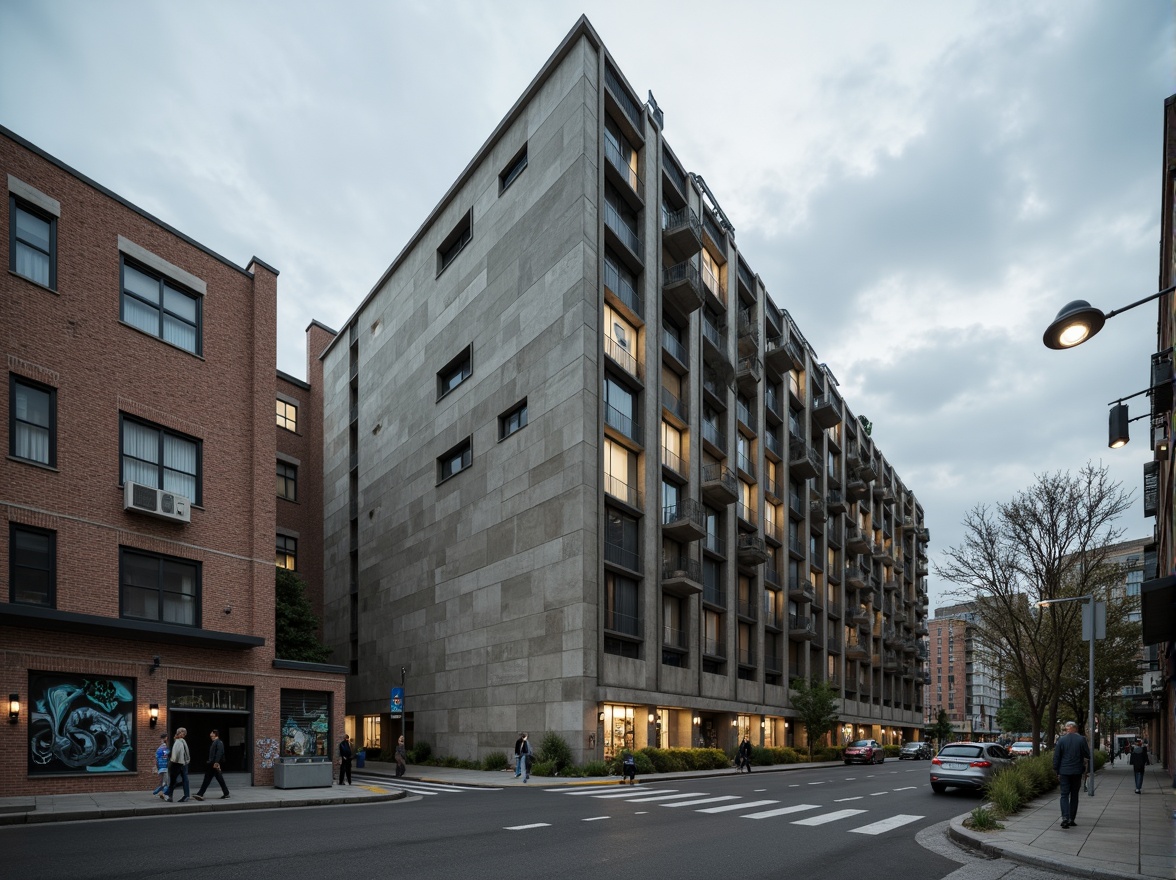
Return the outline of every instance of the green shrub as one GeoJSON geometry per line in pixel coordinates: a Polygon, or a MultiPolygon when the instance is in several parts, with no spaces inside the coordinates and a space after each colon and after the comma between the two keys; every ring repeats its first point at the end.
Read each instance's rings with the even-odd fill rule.
{"type": "Polygon", "coordinates": [[[542,761],[536,760],[533,765],[529,775],[543,777],[551,777],[556,775],[556,769],[554,761],[542,761]]]}
{"type": "Polygon", "coordinates": [[[691,753],[690,757],[692,764],[689,769],[697,770],[718,769],[724,769],[731,766],[731,759],[720,749],[703,748],[699,749],[682,750],[691,753]]]}
{"type": "Polygon", "coordinates": [[[1010,815],[1018,811],[1025,801],[1022,796],[1022,788],[1021,775],[1013,771],[996,774],[986,787],[986,795],[992,803],[999,815],[1004,816],[1010,815]]]}
{"type": "Polygon", "coordinates": [[[901,753],[901,745],[884,745],[884,753],[885,757],[898,758],[901,753]]]}
{"type": "MultiPolygon", "coordinates": [[[[842,750],[840,747],[822,746],[814,749],[813,754],[813,762],[825,762],[842,760],[842,750]]],[[[802,760],[807,760],[807,752],[804,752],[805,756],[802,760]]]]}
{"type": "Polygon", "coordinates": [[[1035,758],[1019,758],[1010,772],[1014,772],[1028,780],[1031,796],[1036,796],[1052,790],[1057,784],[1057,778],[1052,768],[1052,758],[1047,755],[1042,755],[1035,758]]]}
{"type": "Polygon", "coordinates": [[[409,763],[419,764],[423,764],[427,763],[432,753],[432,749],[428,742],[424,741],[416,742],[407,753],[409,763]]]}
{"type": "Polygon", "coordinates": [[[610,775],[609,765],[602,761],[590,761],[583,765],[582,769],[584,776],[595,777],[597,776],[602,777],[610,775]]]}
{"type": "Polygon", "coordinates": [[[566,767],[573,765],[571,749],[565,740],[557,734],[552,732],[545,735],[536,754],[536,763],[551,763],[554,767],[554,773],[546,775],[556,775],[566,767]]]}
{"type": "Polygon", "coordinates": [[[506,769],[510,767],[511,763],[508,759],[506,754],[502,752],[491,752],[485,756],[482,762],[482,769],[489,771],[494,771],[506,769]]]}
{"type": "Polygon", "coordinates": [[[984,831],[998,830],[1004,827],[997,821],[997,817],[993,811],[983,806],[974,808],[971,813],[970,818],[965,824],[973,830],[984,831]]]}
{"type": "Polygon", "coordinates": [[[683,750],[646,747],[637,754],[646,756],[656,773],[681,772],[692,768],[688,765],[686,757],[679,753],[683,750]]]}
{"type": "Polygon", "coordinates": [[[586,774],[583,768],[576,765],[569,765],[569,766],[562,768],[556,775],[567,778],[583,778],[586,774]]]}
{"type": "Polygon", "coordinates": [[[1101,770],[1102,768],[1108,760],[1108,756],[1106,752],[1102,750],[1095,750],[1094,757],[1095,771],[1101,770]]]}

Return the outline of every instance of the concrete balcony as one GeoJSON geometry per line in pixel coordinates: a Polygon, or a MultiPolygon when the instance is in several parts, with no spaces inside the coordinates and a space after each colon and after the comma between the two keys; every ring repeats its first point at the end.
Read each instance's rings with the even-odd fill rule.
{"type": "Polygon", "coordinates": [[[839,424],[842,420],[840,401],[834,396],[829,393],[814,397],[812,404],[812,418],[822,429],[827,429],[839,424]]]}
{"type": "Polygon", "coordinates": [[[702,306],[703,294],[701,279],[698,269],[688,262],[683,262],[663,269],[662,278],[663,305],[667,306],[680,317],[685,317],[702,306]]]}
{"type": "Polygon", "coordinates": [[[695,560],[683,557],[663,560],[661,583],[663,592],[678,596],[688,597],[701,593],[703,589],[701,564],[695,560]]]}
{"type": "Polygon", "coordinates": [[[790,443],[789,456],[789,470],[791,476],[802,479],[807,479],[819,476],[822,472],[822,462],[817,452],[811,449],[802,441],[794,441],[790,443]]]}
{"type": "Polygon", "coordinates": [[[762,363],[758,357],[752,356],[739,358],[736,368],[736,382],[743,391],[749,394],[754,393],[756,386],[762,379],[762,363]]]}
{"type": "Polygon", "coordinates": [[[678,542],[687,542],[701,539],[706,535],[706,531],[702,507],[697,501],[690,499],[683,499],[674,504],[662,507],[662,535],[678,542]]]}
{"type": "Polygon", "coordinates": [[[737,346],[740,354],[746,356],[754,355],[758,351],[760,335],[753,310],[749,307],[744,307],[739,309],[737,325],[737,346]]]}
{"type": "Polygon", "coordinates": [[[866,553],[870,551],[871,544],[860,528],[856,526],[848,530],[846,541],[846,547],[850,552],[859,554],[866,553]]]}
{"type": "Polygon", "coordinates": [[[738,563],[745,565],[759,565],[771,560],[771,554],[767,549],[763,538],[753,533],[742,533],[738,535],[737,550],[738,563]]]}
{"type": "Polygon", "coordinates": [[[674,261],[683,262],[692,259],[702,249],[702,238],[701,223],[695,211],[687,206],[676,211],[662,211],[662,246],[674,261]]]}
{"type": "Polygon", "coordinates": [[[868,486],[864,481],[855,476],[851,476],[846,484],[846,496],[849,501],[856,501],[868,496],[868,486]]]}
{"type": "Polygon", "coordinates": [[[808,580],[798,576],[789,576],[788,593],[789,598],[796,601],[811,602],[815,601],[815,590],[812,584],[808,580]]]}
{"type": "Polygon", "coordinates": [[[739,498],[739,492],[736,475],[730,468],[723,464],[715,463],[702,466],[702,487],[703,497],[712,503],[724,506],[734,503],[739,498]]]}
{"type": "Polygon", "coordinates": [[[783,372],[792,369],[803,370],[805,365],[803,352],[796,344],[783,335],[768,337],[765,344],[764,357],[769,368],[779,372],[783,372]]]}
{"type": "Polygon", "coordinates": [[[832,515],[843,514],[848,513],[848,503],[846,497],[839,488],[829,489],[826,499],[827,512],[832,515]]]}
{"type": "Polygon", "coordinates": [[[816,626],[812,617],[805,615],[789,615],[789,638],[798,641],[814,641],[817,637],[816,626]]]}

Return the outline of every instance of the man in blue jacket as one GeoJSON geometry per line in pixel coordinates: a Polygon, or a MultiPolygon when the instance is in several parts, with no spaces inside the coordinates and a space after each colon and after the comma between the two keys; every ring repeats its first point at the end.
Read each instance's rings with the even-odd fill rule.
{"type": "Polygon", "coordinates": [[[1068,828],[1074,825],[1082,784],[1082,777],[1090,763],[1091,754],[1086,739],[1077,733],[1077,724],[1069,720],[1065,725],[1065,733],[1058,739],[1053,756],[1053,768],[1059,777],[1060,789],[1061,828],[1068,828]]]}

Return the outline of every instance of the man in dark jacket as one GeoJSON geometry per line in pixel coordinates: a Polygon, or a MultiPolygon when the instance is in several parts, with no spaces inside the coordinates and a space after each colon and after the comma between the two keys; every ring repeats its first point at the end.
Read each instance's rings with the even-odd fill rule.
{"type": "Polygon", "coordinates": [[[210,746],[207,765],[201,787],[198,793],[194,796],[196,800],[203,800],[203,796],[213,778],[217,780],[222,790],[222,799],[227,799],[231,796],[222,775],[221,764],[224,760],[225,751],[223,742],[219,738],[219,732],[213,728],[210,732],[210,746]]]}
{"type": "Polygon", "coordinates": [[[1061,820],[1061,828],[1067,828],[1076,824],[1074,820],[1076,815],[1082,784],[1082,777],[1089,764],[1091,755],[1086,739],[1077,733],[1077,724],[1069,720],[1065,725],[1065,733],[1058,740],[1054,750],[1053,767],[1059,778],[1061,794],[1060,798],[1061,820]]]}
{"type": "Polygon", "coordinates": [[[1135,783],[1135,794],[1141,794],[1144,775],[1144,769],[1150,762],[1148,751],[1141,738],[1136,738],[1135,742],[1130,751],[1129,762],[1134,771],[1135,783]]]}
{"type": "Polygon", "coordinates": [[[344,734],[343,738],[339,744],[338,749],[340,760],[339,781],[339,785],[344,785],[344,777],[346,777],[346,784],[352,784],[352,780],[351,776],[353,752],[348,733],[344,734]]]}

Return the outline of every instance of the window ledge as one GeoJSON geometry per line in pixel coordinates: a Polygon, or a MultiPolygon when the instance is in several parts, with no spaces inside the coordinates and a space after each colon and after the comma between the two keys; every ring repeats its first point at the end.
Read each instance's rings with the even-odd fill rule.
{"type": "Polygon", "coordinates": [[[450,481],[466,471],[471,469],[473,466],[472,464],[447,476],[436,483],[436,486],[440,486],[450,481]]]}
{"type": "Polygon", "coordinates": [[[54,288],[36,281],[11,269],[8,270],[10,276],[17,278],[39,289],[50,293],[56,296],[61,296],[60,291],[54,288]]]}
{"type": "Polygon", "coordinates": [[[0,602],[0,625],[10,625],[27,628],[157,643],[162,642],[185,646],[229,650],[244,650],[265,646],[265,639],[257,636],[208,630],[195,627],[69,612],[35,606],[25,606],[0,602]]]}
{"type": "Polygon", "coordinates": [[[5,457],[10,461],[26,465],[32,466],[37,468],[59,474],[60,470],[57,466],[45,464],[40,462],[11,455],[5,457]]]}

